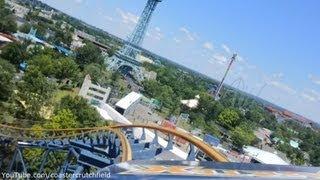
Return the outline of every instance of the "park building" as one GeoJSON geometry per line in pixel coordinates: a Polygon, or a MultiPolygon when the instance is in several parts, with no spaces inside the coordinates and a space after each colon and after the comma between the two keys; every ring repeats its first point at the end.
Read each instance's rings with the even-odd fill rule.
{"type": "Polygon", "coordinates": [[[194,99],[182,100],[181,99],[181,104],[185,105],[186,106],[191,109],[196,108],[198,107],[200,96],[198,95],[196,95],[194,99]]]}
{"type": "Polygon", "coordinates": [[[244,153],[252,158],[251,161],[253,163],[269,164],[284,165],[289,165],[289,163],[284,160],[280,157],[276,151],[273,153],[259,149],[255,147],[251,146],[245,146],[243,149],[244,153]]]}
{"type": "Polygon", "coordinates": [[[14,41],[14,37],[13,39],[10,34],[0,33],[0,48],[3,47],[8,44],[14,41]]]}
{"type": "Polygon", "coordinates": [[[115,106],[116,111],[117,111],[124,116],[125,116],[130,113],[133,112],[136,106],[140,101],[142,99],[142,95],[138,93],[134,92],[131,92],[123,98],[118,101],[115,106]]]}
{"type": "Polygon", "coordinates": [[[92,83],[90,75],[86,75],[78,95],[88,100],[91,104],[98,105],[105,103],[106,103],[107,100],[109,96],[111,89],[110,87],[106,88],[96,85],[92,83]]]}

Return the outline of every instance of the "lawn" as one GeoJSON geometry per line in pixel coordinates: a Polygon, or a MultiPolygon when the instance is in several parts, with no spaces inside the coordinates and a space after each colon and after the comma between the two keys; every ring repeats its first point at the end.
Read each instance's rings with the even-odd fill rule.
{"type": "Polygon", "coordinates": [[[62,98],[68,95],[72,96],[73,97],[77,95],[78,95],[79,91],[79,88],[75,88],[71,90],[57,90],[54,94],[52,100],[54,104],[57,103],[59,103],[62,98]]]}

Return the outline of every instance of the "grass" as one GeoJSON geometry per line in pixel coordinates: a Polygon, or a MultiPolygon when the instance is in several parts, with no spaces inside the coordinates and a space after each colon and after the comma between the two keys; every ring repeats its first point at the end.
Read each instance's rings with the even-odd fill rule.
{"type": "Polygon", "coordinates": [[[75,88],[71,90],[57,90],[54,94],[52,100],[54,104],[57,103],[59,103],[62,98],[68,95],[73,96],[71,97],[76,97],[74,96],[78,95],[79,89],[77,88],[75,88]]]}
{"type": "Polygon", "coordinates": [[[60,89],[54,92],[52,99],[51,98],[52,105],[47,107],[42,107],[40,113],[43,118],[48,119],[52,116],[54,108],[54,105],[59,103],[63,97],[69,95],[73,97],[76,97],[74,96],[78,95],[79,89],[77,88],[75,88],[71,90],[60,90],[60,89]]]}

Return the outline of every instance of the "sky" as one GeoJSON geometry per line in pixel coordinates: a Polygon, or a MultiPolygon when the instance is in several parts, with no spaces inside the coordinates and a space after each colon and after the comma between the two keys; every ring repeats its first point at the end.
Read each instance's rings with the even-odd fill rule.
{"type": "MultiPolygon", "coordinates": [[[[145,48],[185,66],[200,72],[218,80],[222,78],[224,72],[233,53],[237,53],[238,57],[232,67],[226,83],[247,92],[261,97],[273,103],[318,122],[320,122],[320,60],[318,54],[320,50],[320,25],[319,21],[320,13],[320,1],[316,0],[245,0],[163,0],[157,7],[154,13],[144,41],[142,46],[145,48]]],[[[44,2],[66,13],[122,38],[127,38],[134,28],[145,5],[148,0],[41,0],[44,2]]]]}

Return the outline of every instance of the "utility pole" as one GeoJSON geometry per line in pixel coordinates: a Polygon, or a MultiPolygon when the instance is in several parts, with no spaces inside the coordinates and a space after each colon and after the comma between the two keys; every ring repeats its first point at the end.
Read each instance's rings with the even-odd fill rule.
{"type": "Polygon", "coordinates": [[[225,79],[231,67],[237,56],[237,54],[233,54],[233,55],[230,62],[224,75],[215,93],[214,100],[218,100],[220,99],[219,95],[225,79]]]}

